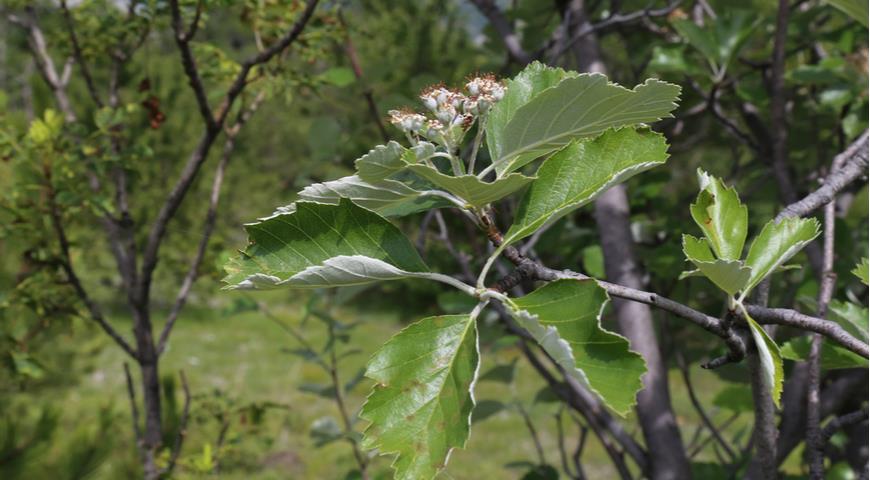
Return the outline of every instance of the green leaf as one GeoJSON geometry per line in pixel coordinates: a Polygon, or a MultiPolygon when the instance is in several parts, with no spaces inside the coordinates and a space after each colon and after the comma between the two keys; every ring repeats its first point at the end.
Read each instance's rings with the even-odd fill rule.
{"type": "Polygon", "coordinates": [[[736,190],[726,187],[720,179],[710,176],[705,172],[699,169],[698,174],[701,190],[694,204],[690,206],[691,214],[697,225],[701,228],[717,257],[724,260],[740,260],[747,233],[748,217],[748,211],[746,206],[740,203],[736,190]]]}
{"type": "MultiPolygon", "coordinates": [[[[384,279],[386,272],[425,273],[428,269],[408,239],[393,225],[375,213],[358,206],[347,199],[340,199],[338,206],[299,201],[291,213],[281,213],[246,226],[251,242],[241,256],[230,261],[225,267],[228,274],[224,279],[230,289],[243,288],[272,288],[280,286],[300,287],[311,286],[311,279],[320,275],[327,278],[341,268],[353,268],[349,275],[356,278],[355,284],[384,279]]],[[[347,278],[342,277],[340,284],[347,284],[347,278]]]]}
{"type": "Polygon", "coordinates": [[[617,130],[610,130],[595,138],[573,142],[549,158],[538,171],[538,177],[528,189],[520,204],[514,223],[506,234],[504,244],[510,244],[531,234],[543,226],[556,220],[589,203],[609,188],[641,172],[665,162],[668,157],[666,140],[659,134],[647,131],[639,132],[630,127],[617,130]]]}
{"type": "Polygon", "coordinates": [[[486,138],[491,159],[500,158],[504,143],[504,129],[514,116],[517,110],[543,91],[556,85],[564,79],[577,76],[577,72],[572,72],[546,66],[536,60],[530,64],[507,84],[504,98],[494,105],[487,117],[486,130],[486,138]]]}
{"type": "Polygon", "coordinates": [[[486,182],[471,174],[457,176],[445,175],[432,166],[424,164],[414,164],[405,167],[409,170],[463,200],[474,207],[479,208],[505,197],[531,183],[535,179],[518,173],[514,173],[491,182],[486,182]]]}
{"type": "Polygon", "coordinates": [[[826,2],[842,11],[866,27],[868,27],[868,3],[863,0],[826,0],[826,2]]]}
{"type": "Polygon", "coordinates": [[[741,261],[730,261],[718,259],[712,262],[694,262],[700,272],[724,292],[732,296],[743,289],[751,275],[751,270],[743,265],[741,261]]]}
{"type": "Polygon", "coordinates": [[[334,67],[325,71],[318,76],[324,82],[340,87],[344,87],[353,83],[356,79],[354,72],[350,68],[344,67],[334,67]]]}
{"type": "Polygon", "coordinates": [[[299,193],[300,199],[308,201],[334,205],[338,205],[341,198],[346,198],[363,207],[374,211],[385,216],[402,216],[451,205],[449,201],[441,197],[427,194],[398,181],[389,179],[369,182],[362,179],[358,175],[354,175],[327,182],[309,185],[299,193]]]}
{"type": "MultiPolygon", "coordinates": [[[[686,258],[697,266],[698,271],[729,295],[733,295],[744,288],[750,277],[752,271],[741,262],[736,260],[732,261],[719,259],[713,259],[713,255],[707,243],[702,240],[690,235],[683,235],[683,247],[686,258]]],[[[690,276],[694,276],[694,272],[680,274],[681,279],[690,276]]]]}
{"type": "Polygon", "coordinates": [[[372,423],[364,430],[363,449],[378,449],[385,454],[399,453],[392,466],[396,469],[395,479],[431,479],[444,467],[451,449],[464,447],[469,434],[470,418],[474,403],[472,389],[479,364],[476,323],[468,314],[427,318],[410,325],[385,343],[374,355],[368,365],[366,376],[377,382],[361,411],[360,417],[372,423]]]}
{"type": "Polygon", "coordinates": [[[593,280],[578,280],[564,279],[549,283],[529,294],[513,301],[515,305],[513,312],[519,324],[528,331],[545,350],[572,376],[598,394],[609,408],[623,416],[628,413],[636,402],[636,394],[642,388],[641,377],[647,369],[642,356],[630,350],[629,343],[624,337],[603,329],[600,323],[601,313],[608,299],[606,292],[593,280]]]}
{"type": "Polygon", "coordinates": [[[861,261],[851,272],[856,276],[866,285],[868,285],[868,257],[863,257],[861,261]]]}
{"type": "Polygon", "coordinates": [[[365,155],[356,160],[355,164],[359,178],[371,182],[375,182],[383,180],[403,169],[406,165],[402,157],[406,150],[403,146],[394,141],[390,141],[387,145],[380,145],[371,150],[365,155]]]}
{"type": "Polygon", "coordinates": [[[850,302],[845,302],[836,300],[832,300],[828,307],[829,317],[838,323],[848,332],[856,338],[866,343],[868,339],[868,318],[870,315],[867,308],[858,305],[850,302]]]}
{"type": "Polygon", "coordinates": [[[477,423],[497,414],[506,409],[506,407],[502,402],[494,400],[482,400],[475,403],[472,415],[472,423],[477,423]]]}
{"type": "Polygon", "coordinates": [[[683,252],[690,261],[696,261],[709,262],[716,261],[708,243],[704,239],[700,239],[691,235],[685,234],[682,236],[683,244],[683,252]]]}
{"type": "Polygon", "coordinates": [[[764,328],[747,314],[744,314],[746,319],[760,358],[760,365],[764,375],[763,380],[765,384],[766,388],[770,389],[773,401],[776,407],[780,408],[780,399],[782,392],[784,375],[782,362],[782,358],[779,347],[768,335],[764,328]]]}
{"type": "MultiPolygon", "coordinates": [[[[832,344],[824,339],[822,343],[820,362],[821,368],[831,370],[835,369],[858,368],[868,368],[868,360],[844,348],[832,344]]],[[[796,361],[804,361],[808,359],[811,347],[812,338],[808,335],[791,339],[782,346],[781,352],[784,359],[796,361]]]]}
{"type": "Polygon", "coordinates": [[[599,74],[583,74],[576,77],[566,78],[555,86],[543,91],[517,110],[504,129],[499,154],[492,157],[498,176],[514,171],[533,160],[563,147],[578,138],[595,136],[611,128],[654,122],[669,115],[675,109],[680,90],[679,86],[654,79],[650,79],[631,90],[609,82],[606,76],[599,74]]]}
{"type": "Polygon", "coordinates": [[[752,269],[752,275],[743,293],[745,295],[760,282],[777,268],[782,265],[814,239],[819,233],[819,223],[816,219],[787,218],[776,224],[772,219],[767,223],[751,245],[745,261],[746,265],[752,269]]]}

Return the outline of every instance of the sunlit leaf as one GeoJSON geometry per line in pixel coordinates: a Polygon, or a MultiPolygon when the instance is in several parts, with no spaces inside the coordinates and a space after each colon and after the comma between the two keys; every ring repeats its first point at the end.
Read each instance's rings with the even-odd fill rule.
{"type": "Polygon", "coordinates": [[[739,260],[742,256],[743,248],[747,233],[748,217],[748,211],[746,206],[741,204],[736,191],[732,188],[727,188],[721,180],[699,170],[698,174],[701,190],[695,202],[690,207],[691,214],[696,223],[704,233],[717,257],[723,260],[739,260]]]}
{"type": "Polygon", "coordinates": [[[341,198],[348,198],[358,205],[374,211],[385,216],[402,216],[450,205],[449,201],[441,197],[433,195],[428,195],[401,182],[389,179],[369,182],[362,179],[356,175],[322,183],[313,184],[306,187],[299,193],[300,199],[313,202],[337,205],[341,198]]]}
{"type": "Polygon", "coordinates": [[[531,183],[535,179],[518,173],[514,173],[490,182],[480,180],[477,176],[469,174],[454,176],[443,174],[434,167],[424,164],[407,165],[407,169],[431,182],[435,185],[451,193],[475,207],[479,208],[503,198],[531,183]]]}
{"type": "Polygon", "coordinates": [[[606,76],[599,74],[583,74],[576,77],[564,79],[554,87],[544,90],[519,109],[504,128],[497,155],[492,158],[499,176],[512,172],[533,160],[563,147],[578,138],[595,136],[611,128],[654,122],[669,115],[675,109],[680,90],[679,86],[654,79],[650,79],[631,90],[609,82],[606,76]]]}
{"type": "Polygon", "coordinates": [[[778,407],[780,407],[780,400],[782,392],[784,375],[782,362],[782,358],[779,347],[769,336],[762,326],[746,314],[745,318],[749,326],[759,356],[760,366],[762,370],[765,387],[769,389],[774,403],[778,407]]]}
{"type": "Polygon", "coordinates": [[[630,127],[617,130],[610,130],[595,138],[582,140],[570,144],[549,158],[538,171],[538,177],[528,189],[521,202],[513,224],[505,236],[505,244],[509,244],[528,236],[541,227],[562,217],[590,202],[609,188],[643,171],[664,163],[668,157],[666,140],[659,134],[647,131],[639,132],[630,127]]]}
{"type": "Polygon", "coordinates": [[[475,321],[468,314],[427,318],[410,325],[385,343],[374,355],[368,365],[366,376],[377,381],[359,416],[372,423],[364,430],[363,448],[377,449],[384,454],[399,454],[393,464],[396,479],[408,480],[431,479],[444,467],[451,449],[464,447],[469,434],[471,412],[475,404],[471,390],[476,376],[479,362],[475,321]]]}
{"type": "Polygon", "coordinates": [[[861,261],[851,272],[856,276],[866,285],[868,285],[868,257],[863,257],[861,261]]]}
{"type": "Polygon", "coordinates": [[[507,82],[505,97],[494,106],[487,117],[486,132],[487,143],[491,158],[495,159],[500,158],[504,142],[504,132],[505,128],[518,109],[544,90],[556,85],[565,78],[576,77],[577,73],[547,66],[535,60],[512,79],[507,82]]]}
{"type": "Polygon", "coordinates": [[[384,279],[384,271],[388,267],[400,272],[424,273],[428,270],[411,243],[396,227],[375,213],[358,206],[347,199],[341,199],[338,206],[307,202],[296,202],[295,211],[276,215],[246,226],[250,239],[248,248],[224,267],[228,274],[224,279],[229,288],[273,288],[281,286],[308,286],[316,271],[323,278],[338,278],[334,270],[353,267],[352,276],[362,276],[355,284],[384,279]],[[355,257],[355,262],[344,262],[348,257],[355,257]],[[368,278],[366,268],[371,269],[372,276],[368,278]]]}
{"type": "Polygon", "coordinates": [[[601,312],[608,299],[606,292],[593,280],[559,280],[550,283],[521,298],[513,300],[517,309],[513,313],[518,323],[529,332],[542,347],[571,375],[601,397],[605,404],[620,415],[626,415],[636,403],[636,394],[642,388],[641,377],[647,369],[642,356],[630,350],[629,343],[624,337],[603,329],[600,323],[601,312]]]}
{"type": "Polygon", "coordinates": [[[751,245],[745,261],[746,265],[752,269],[752,275],[745,289],[745,293],[752,289],[766,277],[802,249],[819,234],[819,224],[816,219],[794,218],[787,218],[777,223],[772,220],[767,223],[751,245]]]}

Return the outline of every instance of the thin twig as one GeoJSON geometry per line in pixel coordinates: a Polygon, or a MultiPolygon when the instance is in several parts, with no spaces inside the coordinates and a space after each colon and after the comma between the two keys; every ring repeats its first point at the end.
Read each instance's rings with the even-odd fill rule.
{"type": "Polygon", "coordinates": [[[73,52],[76,62],[79,66],[80,70],[88,91],[92,99],[99,109],[103,105],[96,88],[91,74],[83,55],[75,29],[73,19],[66,0],[60,0],[60,4],[73,52]]]}
{"type": "Polygon", "coordinates": [[[53,186],[50,166],[46,164],[42,170],[45,175],[50,219],[60,247],[60,264],[66,275],[68,281],[72,286],[80,300],[84,303],[94,321],[128,354],[134,359],[138,359],[139,355],[135,349],[107,322],[100,308],[87,292],[73,267],[70,252],[70,244],[63,225],[60,209],[56,201],[56,192],[53,186]]]}
{"type": "Polygon", "coordinates": [[[141,454],[142,448],[142,434],[139,422],[139,412],[137,403],[134,383],[130,371],[128,363],[124,361],[123,366],[125,375],[127,390],[131,406],[131,413],[133,428],[137,446],[141,454]]]}
{"type": "Polygon", "coordinates": [[[191,400],[191,395],[185,374],[182,369],[179,373],[184,395],[184,401],[183,408],[175,441],[168,463],[162,474],[169,478],[171,474],[176,464],[182,448],[184,440],[187,434],[186,430],[189,416],[189,412],[191,400]]]}
{"type": "Polygon", "coordinates": [[[230,161],[236,142],[236,138],[242,127],[254,114],[265,97],[265,93],[260,91],[248,108],[241,110],[234,125],[227,130],[225,144],[221,159],[216,169],[211,190],[208,207],[198,248],[180,288],[175,301],[168,315],[166,323],[160,335],[157,347],[157,355],[162,354],[165,348],[172,330],[179,315],[184,306],[199,272],[199,268],[204,258],[207,247],[217,219],[217,209],[220,197],[225,171],[230,161]]]}
{"type": "Polygon", "coordinates": [[[691,379],[689,368],[681,351],[678,348],[675,353],[678,366],[681,372],[683,380],[691,402],[699,416],[704,426],[707,428],[711,435],[726,453],[732,463],[737,459],[736,454],[713,423],[703,407],[695,392],[691,379]]]}
{"type": "Polygon", "coordinates": [[[362,68],[347,24],[340,8],[337,15],[344,30],[345,36],[345,40],[344,49],[352,68],[355,77],[363,89],[363,95],[366,101],[370,115],[378,130],[384,142],[388,142],[390,138],[376,104],[371,86],[366,83],[362,68]]]}

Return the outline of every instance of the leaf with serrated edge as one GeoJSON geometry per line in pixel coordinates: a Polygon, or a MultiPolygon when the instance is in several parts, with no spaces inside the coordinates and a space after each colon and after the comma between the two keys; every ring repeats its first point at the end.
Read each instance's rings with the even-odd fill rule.
{"type": "Polygon", "coordinates": [[[627,415],[636,402],[636,394],[642,388],[641,377],[646,372],[646,364],[641,356],[630,350],[629,342],[623,337],[603,329],[600,323],[601,313],[608,299],[607,293],[593,280],[564,279],[552,282],[513,302],[518,310],[512,310],[518,323],[525,328],[546,351],[572,376],[600,396],[606,405],[621,416],[627,415]]]}
{"type": "Polygon", "coordinates": [[[224,279],[230,289],[239,288],[274,288],[285,284],[294,276],[310,267],[316,267],[335,257],[355,255],[382,261],[400,270],[423,273],[429,271],[419,255],[406,237],[386,219],[343,198],[337,206],[308,202],[297,202],[293,213],[279,214],[246,226],[251,242],[245,251],[238,257],[228,262],[225,268],[228,274],[224,279]]]}
{"type": "Polygon", "coordinates": [[[389,179],[369,182],[362,179],[356,175],[322,183],[313,184],[306,187],[299,193],[300,199],[313,202],[337,205],[341,198],[347,198],[359,205],[385,216],[402,216],[451,205],[449,201],[439,196],[427,195],[401,182],[389,179]]]}
{"type": "MultiPolygon", "coordinates": [[[[688,260],[695,264],[699,272],[728,294],[733,296],[745,286],[751,274],[751,270],[743,265],[741,261],[728,261],[714,258],[707,242],[690,235],[683,235],[683,250],[688,260]]],[[[693,271],[686,274],[681,274],[680,279],[693,275],[693,271]]]]}
{"type": "Polygon", "coordinates": [[[577,73],[547,66],[535,60],[507,83],[504,97],[494,105],[487,116],[486,127],[486,139],[491,159],[500,158],[504,142],[504,129],[515,114],[517,110],[543,91],[556,85],[564,79],[570,77],[577,77],[577,73]]]}
{"type": "Polygon", "coordinates": [[[505,236],[504,244],[513,243],[531,234],[543,226],[552,222],[589,203],[609,188],[641,172],[664,163],[668,158],[666,141],[660,134],[649,132],[639,132],[630,127],[617,130],[610,130],[593,139],[586,139],[572,143],[546,160],[537,173],[538,178],[531,185],[522,199],[514,222],[505,236]]]}
{"type": "Polygon", "coordinates": [[[669,116],[675,108],[680,92],[679,86],[654,79],[650,79],[630,90],[608,81],[606,76],[595,73],[564,79],[555,86],[545,90],[518,109],[504,129],[501,152],[493,161],[499,176],[514,171],[533,160],[563,147],[575,139],[597,135],[611,128],[650,123],[669,116]]]}
{"type": "Polygon", "coordinates": [[[465,201],[474,207],[479,208],[503,198],[528,185],[535,178],[516,173],[497,179],[492,182],[486,182],[473,175],[450,176],[442,173],[435,168],[425,164],[415,164],[405,167],[409,170],[465,201]]]}
{"type": "Polygon", "coordinates": [[[695,202],[690,207],[692,217],[704,233],[707,240],[718,258],[725,260],[739,260],[742,256],[743,247],[747,236],[748,214],[747,206],[741,204],[735,189],[726,187],[722,181],[709,175],[699,169],[698,174],[701,190],[695,202]]]}
{"type": "Polygon", "coordinates": [[[383,454],[399,454],[393,464],[396,480],[424,480],[432,478],[446,465],[451,449],[464,447],[469,434],[471,413],[474,407],[473,386],[478,373],[479,361],[476,323],[468,314],[425,318],[409,326],[387,341],[373,356],[368,365],[366,376],[377,382],[362,409],[359,417],[370,422],[364,433],[362,445],[365,449],[378,449],[383,454]]]}
{"type": "Polygon", "coordinates": [[[784,374],[782,362],[782,357],[779,348],[768,335],[762,326],[746,314],[744,316],[750,327],[750,330],[760,358],[761,367],[764,374],[763,379],[766,387],[770,389],[773,401],[776,407],[780,407],[780,399],[782,392],[784,374]]]}
{"type": "Polygon", "coordinates": [[[744,296],[767,276],[801,250],[819,234],[819,223],[816,219],[787,218],[777,223],[772,220],[767,223],[751,245],[745,261],[746,265],[752,269],[752,274],[743,294],[744,296]]]}
{"type": "Polygon", "coordinates": [[[868,285],[868,258],[863,256],[862,261],[850,272],[857,277],[866,285],[868,285]]]}
{"type": "Polygon", "coordinates": [[[394,141],[390,141],[387,145],[379,145],[374,148],[365,155],[356,160],[355,163],[359,177],[369,182],[383,180],[402,169],[405,165],[402,157],[406,150],[403,146],[394,141]]]}
{"type": "Polygon", "coordinates": [[[683,242],[683,251],[687,258],[694,261],[698,261],[711,262],[716,260],[710,248],[708,242],[688,234],[683,234],[682,238],[683,242]]]}
{"type": "Polygon", "coordinates": [[[868,309],[853,303],[836,300],[832,300],[828,307],[829,317],[838,323],[853,336],[866,343],[868,339],[868,309]]]}
{"type": "MultiPolygon", "coordinates": [[[[820,359],[820,367],[825,370],[855,368],[868,368],[868,360],[853,352],[839,346],[833,344],[827,340],[823,340],[822,345],[820,359]]],[[[781,354],[784,359],[796,361],[805,361],[809,358],[811,337],[807,336],[793,338],[786,342],[781,348],[781,354]]]]}

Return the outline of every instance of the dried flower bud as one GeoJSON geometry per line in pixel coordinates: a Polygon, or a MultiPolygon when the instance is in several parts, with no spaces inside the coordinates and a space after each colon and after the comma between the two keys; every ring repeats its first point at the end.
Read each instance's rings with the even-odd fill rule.
{"type": "Polygon", "coordinates": [[[426,117],[420,114],[406,110],[389,110],[390,122],[398,128],[405,132],[409,132],[416,133],[422,128],[426,120],[426,117]]]}
{"type": "Polygon", "coordinates": [[[497,102],[503,98],[505,90],[504,85],[491,74],[479,75],[472,78],[466,83],[466,88],[471,95],[476,97],[485,96],[492,101],[490,103],[497,102]]]}

